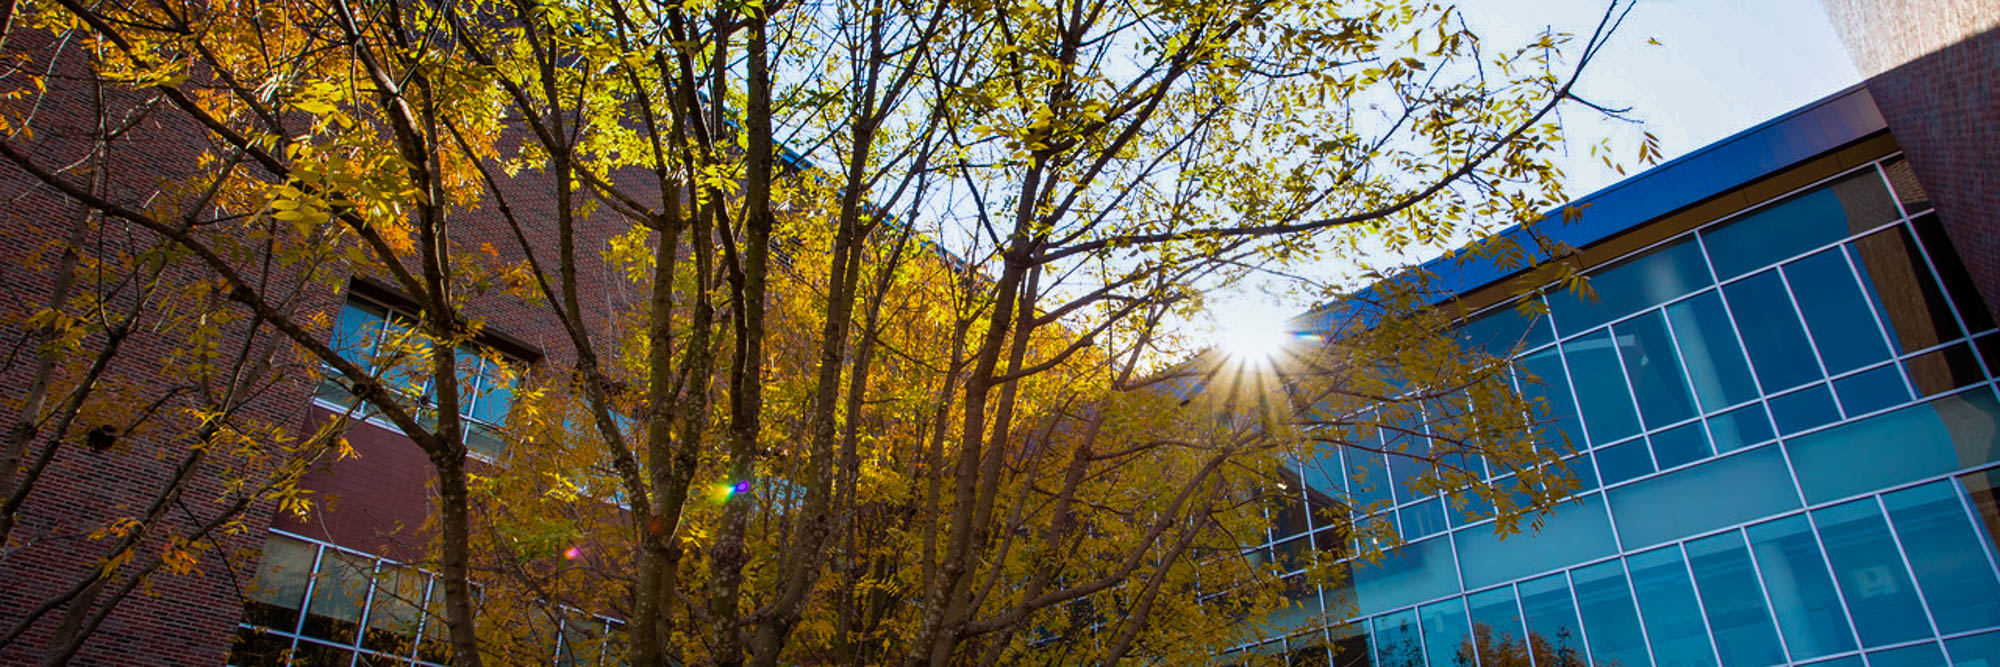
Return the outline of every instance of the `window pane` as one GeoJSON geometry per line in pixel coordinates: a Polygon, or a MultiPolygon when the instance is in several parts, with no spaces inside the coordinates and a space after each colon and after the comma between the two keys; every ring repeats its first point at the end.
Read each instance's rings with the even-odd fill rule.
{"type": "Polygon", "coordinates": [[[414,645],[420,606],[425,592],[426,576],[412,568],[386,565],[376,575],[376,587],[369,611],[368,628],[364,636],[364,648],[405,655],[414,645]]]}
{"type": "Polygon", "coordinates": [[[1833,386],[1843,408],[1848,415],[1861,415],[1904,403],[1911,398],[1900,371],[1896,365],[1890,364],[1834,381],[1833,386]]]}
{"type": "Polygon", "coordinates": [[[1421,612],[1425,647],[1430,667],[1453,667],[1460,664],[1472,664],[1473,658],[1470,652],[1468,619],[1462,597],[1423,606],[1421,612]]]}
{"type": "Polygon", "coordinates": [[[1574,570],[1571,575],[1592,658],[1595,664],[1616,663],[1622,667],[1647,667],[1651,664],[1621,561],[1614,560],[1574,570]]]}
{"type": "Polygon", "coordinates": [[[1380,449],[1381,443],[1378,429],[1372,424],[1363,424],[1357,427],[1360,448],[1349,448],[1345,450],[1345,461],[1354,468],[1349,477],[1350,489],[1357,507],[1365,507],[1391,499],[1389,488],[1390,484],[1386,463],[1382,454],[1362,448],[1380,449]]]}
{"type": "Polygon", "coordinates": [[[1521,615],[1512,585],[1467,596],[1479,664],[1500,667],[1504,665],[1527,665],[1530,645],[1524,633],[1521,615]]]}
{"type": "Polygon", "coordinates": [[[1877,646],[1929,636],[1932,632],[1874,498],[1865,498],[1813,512],[1813,516],[1856,628],[1865,646],[1877,646]]]}
{"type": "Polygon", "coordinates": [[[1864,667],[1864,663],[1861,657],[1856,655],[1810,663],[1810,667],[1864,667]]]}
{"type": "Polygon", "coordinates": [[[1656,311],[1616,325],[1614,331],[1625,368],[1647,428],[1655,428],[1694,416],[1696,411],[1663,315],[1656,311]]]}
{"type": "Polygon", "coordinates": [[[1860,270],[1865,290],[1886,322],[1886,328],[1903,353],[1930,347],[1960,337],[1959,329],[1910,232],[1901,226],[1870,234],[1850,244],[1856,268],[1860,270]]]}
{"type": "Polygon", "coordinates": [[[1702,233],[1718,279],[1724,280],[1766,266],[1897,218],[1895,205],[1878,175],[1871,169],[1845,178],[1828,186],[1796,196],[1753,214],[1702,233]]]}
{"type": "Polygon", "coordinates": [[[1587,445],[1579,423],[1567,373],[1564,368],[1558,351],[1552,347],[1520,358],[1519,368],[1525,376],[1519,379],[1523,396],[1542,404],[1551,423],[1546,426],[1548,441],[1560,443],[1566,440],[1579,450],[1587,445]]]}
{"type": "Polygon", "coordinates": [[[2000,548],[2000,540],[1996,540],[1996,536],[2000,536],[2000,469],[1990,469],[1985,471],[1970,473],[1959,477],[1959,481],[1963,484],[1975,516],[1980,538],[1988,548],[2000,548]]]}
{"type": "Polygon", "coordinates": [[[1758,393],[1718,291],[1710,291],[1668,307],[1665,311],[1679,346],[1681,355],[1704,411],[1712,411],[1755,398],[1758,393]]]}
{"type": "Polygon", "coordinates": [[[1766,447],[1713,460],[1607,491],[1619,533],[1626,548],[1643,547],[1787,511],[1801,506],[1788,476],[1782,455],[1777,447],[1766,447]],[[1717,493],[1716,489],[1728,489],[1728,493],[1717,493]]]}
{"type": "Polygon", "coordinates": [[[1990,632],[1946,641],[1946,649],[1949,653],[1954,667],[2000,667],[2000,632],[1990,632]]]}
{"type": "Polygon", "coordinates": [[[1948,480],[1884,495],[1883,500],[1895,530],[1940,632],[1948,634],[2000,625],[2000,587],[1991,564],[1962,507],[1954,484],[1948,480]]]}
{"type": "Polygon", "coordinates": [[[312,592],[303,629],[304,634],[337,642],[351,644],[355,642],[363,604],[368,593],[368,587],[372,572],[372,562],[364,558],[328,549],[321,562],[317,580],[312,592]]]}
{"type": "Polygon", "coordinates": [[[1593,444],[1612,442],[1639,432],[1639,426],[1631,398],[1624,383],[1613,338],[1607,329],[1564,343],[1562,347],[1576,391],[1586,429],[1593,444]]]}
{"type": "Polygon", "coordinates": [[[1709,442],[1700,422],[1695,422],[1649,436],[1658,466],[1662,469],[1683,465],[1709,457],[1712,453],[1709,449],[1709,442]]]}
{"type": "Polygon", "coordinates": [[[1418,627],[1416,610],[1412,609],[1374,619],[1373,638],[1377,655],[1377,665],[1384,667],[1421,667],[1425,664],[1418,627]]]}
{"type": "Polygon", "coordinates": [[[1867,658],[1871,667],[1946,667],[1947,663],[1936,642],[1924,644],[1876,652],[1868,654],[1867,658]]]}
{"type": "Polygon", "coordinates": [[[1428,456],[1431,452],[1430,440],[1423,434],[1427,433],[1424,412],[1412,404],[1405,406],[1387,406],[1383,408],[1383,446],[1386,451],[1410,454],[1408,456],[1392,454],[1387,457],[1396,502],[1405,503],[1416,500],[1413,489],[1414,482],[1428,470],[1428,464],[1414,457],[1428,456]]]}
{"type": "Polygon", "coordinates": [[[1926,215],[1911,221],[1917,235],[1954,304],[1973,335],[1994,328],[1994,324],[1975,286],[1975,282],[1961,262],[1937,217],[1933,215],[1926,215]]]}
{"type": "MultiPolygon", "coordinates": [[[[1911,381],[1922,395],[1931,396],[1976,383],[1985,380],[1984,375],[1970,348],[1966,344],[1960,343],[1910,358],[1904,362],[1911,381]]],[[[2000,337],[1981,338],[1981,342],[1996,340],[2000,337]]]]}
{"type": "Polygon", "coordinates": [[[1340,626],[1332,629],[1332,667],[1371,667],[1375,664],[1373,654],[1370,649],[1366,622],[1362,622],[1340,626]]]}
{"type": "Polygon", "coordinates": [[[1670,546],[1628,557],[1627,561],[1640,610],[1655,658],[1661,665],[1712,665],[1716,662],[1679,547],[1670,546]]]}
{"type": "Polygon", "coordinates": [[[1785,657],[1742,536],[1732,531],[1723,534],[1689,542],[1686,546],[1688,561],[1701,597],[1702,605],[1723,664],[1729,667],[1740,665],[1765,665],[1783,662],[1785,657]]]}
{"type": "Polygon", "coordinates": [[[1322,456],[1313,457],[1303,461],[1300,467],[1303,472],[1303,479],[1309,493],[1316,493],[1332,498],[1342,498],[1345,494],[1345,475],[1340,473],[1343,469],[1339,450],[1329,450],[1322,456]]]}
{"type": "Polygon", "coordinates": [[[1769,409],[1780,434],[1789,435],[1837,421],[1841,417],[1826,384],[1818,384],[1798,391],[1768,399],[1769,409]]]}
{"type": "Polygon", "coordinates": [[[1794,659],[1801,660],[1855,649],[1852,632],[1810,524],[1804,515],[1796,515],[1767,523],[1750,526],[1746,531],[1781,631],[1794,659]]]}
{"type": "Polygon", "coordinates": [[[1769,419],[1762,404],[1753,404],[1719,415],[1708,420],[1711,435],[1717,453],[1724,453],[1762,443],[1774,437],[1769,419]]]}
{"type": "Polygon", "coordinates": [[[1837,374],[1886,359],[1889,353],[1843,251],[1835,247],[1788,264],[1783,268],[1806,324],[1828,373],[1837,374]]]}
{"type": "Polygon", "coordinates": [[[1551,293],[1547,298],[1556,324],[1564,335],[1584,331],[1628,314],[1661,304],[1713,284],[1702,259],[1699,247],[1691,237],[1589,273],[1588,285],[1597,297],[1594,301],[1567,290],[1551,293]]]}
{"type": "Polygon", "coordinates": [[[1442,532],[1447,529],[1441,499],[1434,497],[1420,503],[1402,508],[1400,511],[1404,540],[1415,540],[1442,532]]]}
{"type": "Polygon", "coordinates": [[[1647,443],[1642,439],[1631,441],[1596,450],[1594,454],[1604,484],[1609,485],[1643,476],[1654,472],[1654,465],[1647,447],[1647,443]]]}
{"type": "Polygon", "coordinates": [[[1786,442],[1807,500],[1815,504],[1988,462],[2000,457],[2000,409],[1991,393],[1983,389],[1953,395],[1846,424],[1786,442]],[[1882,443],[1895,443],[1894,455],[1883,455],[1882,443]]]}
{"type": "Polygon", "coordinates": [[[1725,297],[1763,389],[1768,392],[1783,390],[1818,379],[1821,375],[1803,329],[1776,271],[1768,271],[1724,287],[1725,297]]]}
{"type": "Polygon", "coordinates": [[[369,358],[374,352],[374,346],[386,317],[386,311],[375,305],[363,302],[349,301],[342,308],[329,344],[344,358],[359,365],[365,370],[373,370],[369,358]]]}
{"type": "Polygon", "coordinates": [[[1503,359],[1511,357],[1514,351],[1533,348],[1551,341],[1553,337],[1547,316],[1525,315],[1516,306],[1511,305],[1493,310],[1469,320],[1455,329],[1454,334],[1467,349],[1479,351],[1494,357],[1503,359]]]}
{"type": "MultiPolygon", "coordinates": [[[[1537,666],[1579,667],[1585,663],[1585,647],[1567,577],[1561,573],[1552,575],[1519,584],[1521,603],[1527,626],[1528,636],[1533,648],[1534,662],[1537,666]]],[[[1607,628],[1614,622],[1607,621],[1607,628]]],[[[1633,626],[1636,635],[1636,622],[1633,626]]]]}
{"type": "Polygon", "coordinates": [[[1541,531],[1528,530],[1502,538],[1495,535],[1492,526],[1479,526],[1454,535],[1467,586],[1475,588],[1551,570],[1573,563],[1610,555],[1617,552],[1609,521],[1598,493],[1580,497],[1576,504],[1562,504],[1552,516],[1545,517],[1541,531]]]}
{"type": "Polygon", "coordinates": [[[1903,206],[1906,213],[1913,214],[1922,212],[1933,207],[1925,190],[1917,180],[1913,170],[1905,158],[1898,156],[1881,164],[1896,197],[1903,206]]]}
{"type": "Polygon", "coordinates": [[[1361,614],[1372,613],[1454,593],[1458,591],[1458,579],[1449,540],[1434,538],[1425,541],[1402,545],[1384,556],[1379,564],[1357,567],[1354,576],[1357,602],[1361,614]]]}
{"type": "Polygon", "coordinates": [[[257,574],[249,587],[245,590],[246,602],[243,622],[277,629],[286,632],[294,632],[298,619],[298,611],[303,600],[307,581],[311,574],[316,550],[314,545],[281,536],[273,535],[267,538],[257,574]]]}

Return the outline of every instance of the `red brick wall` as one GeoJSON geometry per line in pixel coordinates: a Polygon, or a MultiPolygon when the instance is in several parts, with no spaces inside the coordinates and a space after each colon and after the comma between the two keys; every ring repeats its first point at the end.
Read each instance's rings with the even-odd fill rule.
{"type": "Polygon", "coordinates": [[[1822,0],[1830,17],[1866,80],[1867,87],[1938,210],[1940,218],[1988,308],[2000,318],[2000,4],[1989,0],[1822,0]]]}

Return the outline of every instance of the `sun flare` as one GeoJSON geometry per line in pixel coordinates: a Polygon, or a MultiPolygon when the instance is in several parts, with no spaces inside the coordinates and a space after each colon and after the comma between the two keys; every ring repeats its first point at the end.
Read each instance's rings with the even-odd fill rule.
{"type": "Polygon", "coordinates": [[[1285,312],[1267,304],[1234,304],[1213,310],[1211,315],[1216,323],[1215,348],[1233,360],[1248,362],[1269,362],[1280,356],[1295,340],[1290,319],[1285,312]]]}

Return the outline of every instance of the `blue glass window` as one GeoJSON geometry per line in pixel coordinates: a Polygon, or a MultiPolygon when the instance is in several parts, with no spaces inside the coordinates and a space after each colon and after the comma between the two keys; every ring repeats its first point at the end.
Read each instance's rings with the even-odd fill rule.
{"type": "Polygon", "coordinates": [[[1931,629],[1885,522],[1873,498],[1866,498],[1812,512],[1855,627],[1864,646],[1878,646],[1930,636],[1931,629]]]}
{"type": "Polygon", "coordinates": [[[1504,586],[1499,588],[1469,595],[1467,601],[1470,611],[1476,647],[1482,664],[1499,660],[1502,655],[1527,655],[1529,646],[1513,586],[1504,586]]]}
{"type": "Polygon", "coordinates": [[[1326,451],[1324,456],[1311,457],[1300,463],[1303,481],[1311,492],[1321,494],[1330,498],[1339,498],[1345,495],[1346,476],[1342,474],[1343,466],[1338,448],[1326,451]]]}
{"type": "Polygon", "coordinates": [[[1894,219],[1900,214],[1878,175],[1872,170],[1866,170],[1824,187],[1798,195],[1739,219],[1704,232],[1704,240],[1717,277],[1723,280],[1772,264],[1894,219]]]}
{"type": "Polygon", "coordinates": [[[1399,510],[1404,540],[1414,540],[1443,532],[1447,528],[1441,499],[1433,497],[1420,503],[1404,507],[1399,510]]]}
{"type": "Polygon", "coordinates": [[[1990,391],[1982,389],[1949,396],[1853,422],[1786,442],[1800,483],[1809,502],[1820,503],[1989,462],[2000,456],[2000,407],[1990,391]],[[1883,455],[1882,443],[1895,443],[1894,455],[1883,455]]]}
{"type": "Polygon", "coordinates": [[[1373,642],[1375,646],[1377,660],[1375,664],[1381,667],[1420,667],[1425,665],[1420,634],[1418,629],[1417,610],[1411,609],[1373,619],[1373,642]]]}
{"type": "Polygon", "coordinates": [[[1852,655],[1839,658],[1810,663],[1805,663],[1811,667],[1864,667],[1864,663],[1861,657],[1857,655],[1852,655]]]}
{"type": "Polygon", "coordinates": [[[1631,397],[1626,388],[1613,338],[1608,328],[1567,342],[1561,346],[1569,367],[1586,428],[1592,443],[1612,442],[1640,432],[1631,397]]]}
{"type": "Polygon", "coordinates": [[[1414,403],[1406,405],[1388,406],[1383,407],[1383,433],[1384,449],[1392,453],[1387,456],[1395,498],[1398,503],[1406,503],[1417,499],[1413,490],[1414,482],[1429,470],[1429,463],[1414,457],[1428,457],[1431,451],[1430,439],[1424,435],[1427,431],[1424,412],[1414,403]]]}
{"type": "Polygon", "coordinates": [[[1870,667],[1947,667],[1946,659],[1935,642],[1928,642],[1923,644],[1869,653],[1867,657],[1870,667]]]}
{"type": "Polygon", "coordinates": [[[2000,583],[1961,504],[1955,485],[1947,480],[1884,495],[1883,502],[1940,632],[1949,634],[2000,625],[2000,583]]]}
{"type": "Polygon", "coordinates": [[[1836,246],[1786,265],[1783,269],[1790,283],[1802,314],[1828,373],[1837,374],[1886,359],[1889,351],[1873,321],[1873,316],[1842,250],[1836,246]]]}
{"type": "Polygon", "coordinates": [[[1762,404],[1752,404],[1708,419],[1711,436],[1717,453],[1724,453],[1762,443],[1774,437],[1770,421],[1762,404]]]}
{"type": "Polygon", "coordinates": [[[1776,664],[1784,661],[1785,657],[1742,535],[1732,531],[1687,543],[1686,552],[1707,620],[1723,665],[1727,667],[1776,664]]]}
{"type": "Polygon", "coordinates": [[[1590,300],[1569,290],[1548,294],[1549,306],[1558,326],[1565,335],[1584,331],[1628,314],[1661,304],[1713,284],[1701,255],[1699,247],[1691,237],[1650,251],[1589,274],[1588,285],[1595,294],[1596,300],[1590,300]]]}
{"type": "MultiPolygon", "coordinates": [[[[1571,573],[1580,614],[1583,621],[1592,660],[1596,664],[1616,663],[1622,667],[1648,667],[1652,665],[1621,561],[1614,560],[1577,569],[1571,573]]],[[[1535,613],[1531,611],[1529,617],[1531,624],[1537,623],[1535,613]]]]}
{"type": "Polygon", "coordinates": [[[329,345],[344,358],[366,370],[372,370],[373,364],[371,358],[375,353],[375,345],[386,323],[387,311],[373,304],[349,300],[343,305],[329,345]]]}
{"type": "MultiPolygon", "coordinates": [[[[1391,483],[1383,454],[1358,447],[1350,447],[1344,450],[1345,461],[1353,468],[1349,478],[1350,492],[1358,509],[1391,501],[1390,487],[1391,483]]],[[[1375,448],[1382,447],[1373,425],[1364,425],[1360,427],[1361,433],[1360,447],[1375,448]]]]}
{"type": "Polygon", "coordinates": [[[1670,306],[1665,310],[1696,393],[1704,410],[1712,411],[1755,398],[1757,390],[1718,291],[1709,291],[1670,306]]]}
{"type": "Polygon", "coordinates": [[[1706,458],[1712,454],[1707,436],[1704,432],[1700,422],[1695,422],[1649,436],[1657,464],[1663,469],[1679,466],[1706,458]]]}
{"type": "Polygon", "coordinates": [[[1470,629],[1463,597],[1448,600],[1424,606],[1420,611],[1425,647],[1430,667],[1451,667],[1473,663],[1474,659],[1470,652],[1470,629]]]}
{"type": "Polygon", "coordinates": [[[1626,558],[1640,611],[1655,658],[1660,665],[1671,666],[1715,665],[1715,657],[1679,547],[1669,546],[1626,558]]]}
{"type": "Polygon", "coordinates": [[[1643,547],[1795,509],[1800,506],[1778,447],[1766,447],[1710,460],[1710,461],[1606,491],[1618,530],[1625,548],[1643,547]]]}
{"type": "Polygon", "coordinates": [[[1643,476],[1654,472],[1654,465],[1645,442],[1642,438],[1631,441],[1596,450],[1593,455],[1596,459],[1599,472],[1605,485],[1609,485],[1643,476]]]}
{"type": "Polygon", "coordinates": [[[1783,285],[1776,271],[1768,271],[1723,287],[1725,295],[1757,377],[1765,391],[1778,391],[1819,379],[1821,375],[1804,331],[1783,285]]]}
{"type": "Polygon", "coordinates": [[[1550,441],[1559,443],[1566,440],[1579,450],[1586,445],[1578,420],[1568,377],[1556,348],[1552,347],[1521,357],[1518,368],[1528,377],[1520,378],[1522,394],[1531,400],[1538,400],[1547,410],[1547,418],[1552,422],[1547,427],[1551,432],[1546,434],[1550,441]]]}
{"type": "Polygon", "coordinates": [[[1839,420],[1841,415],[1826,384],[1818,384],[1801,390],[1768,399],[1769,410],[1781,435],[1789,435],[1839,420]]]}
{"type": "Polygon", "coordinates": [[[1889,364],[1834,381],[1833,386],[1842,406],[1848,415],[1861,415],[1904,403],[1911,398],[1900,371],[1896,365],[1889,364]]]}
{"type": "Polygon", "coordinates": [[[1951,654],[1953,667],[2000,667],[2000,632],[1989,632],[1946,641],[1946,650],[1951,654]]]}
{"type": "Polygon", "coordinates": [[[1748,527],[1746,532],[1781,631],[1794,659],[1801,660],[1855,649],[1852,632],[1808,519],[1800,514],[1782,519],[1748,527]]]}
{"type": "Polygon", "coordinates": [[[1694,416],[1696,411],[1663,315],[1655,311],[1614,326],[1615,338],[1643,418],[1647,428],[1655,428],[1694,416]]]}
{"type": "Polygon", "coordinates": [[[1519,583],[1520,599],[1529,638],[1537,664],[1542,664],[1544,656],[1550,658],[1548,664],[1558,667],[1579,667],[1584,664],[1586,651],[1567,577],[1561,573],[1519,583]]]}
{"type": "Polygon", "coordinates": [[[1379,564],[1357,567],[1353,579],[1359,611],[1364,615],[1458,592],[1458,578],[1449,539],[1433,538],[1424,541],[1405,544],[1384,555],[1379,564]]]}
{"type": "Polygon", "coordinates": [[[1859,270],[1867,294],[1886,323],[1886,329],[1901,352],[1915,352],[1957,338],[1961,335],[1951,309],[1938,287],[1918,246],[1907,227],[1897,226],[1858,239],[1850,245],[1855,267],[1859,270]]]}
{"type": "Polygon", "coordinates": [[[1480,527],[1458,533],[1454,536],[1467,587],[1477,588],[1561,567],[1568,564],[1613,554],[1617,551],[1609,520],[1598,494],[1591,494],[1579,498],[1575,504],[1561,504],[1552,515],[1546,517],[1540,531],[1527,530],[1504,538],[1495,535],[1491,526],[1480,527]]]}
{"type": "Polygon", "coordinates": [[[1515,351],[1533,348],[1550,342],[1553,338],[1548,316],[1523,314],[1518,307],[1510,306],[1498,308],[1468,320],[1453,332],[1467,349],[1476,350],[1497,358],[1510,358],[1515,351]]]}

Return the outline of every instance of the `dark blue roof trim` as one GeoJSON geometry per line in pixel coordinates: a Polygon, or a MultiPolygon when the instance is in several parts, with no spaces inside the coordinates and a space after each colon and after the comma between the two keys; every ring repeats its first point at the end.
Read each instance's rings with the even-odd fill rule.
{"type": "MultiPolygon", "coordinates": [[[[1550,211],[1536,229],[1546,237],[1580,249],[1681,209],[1888,129],[1868,90],[1858,84],[1647,170],[1572,202],[1572,206],[1589,205],[1574,222],[1563,224],[1560,210],[1550,211]]],[[[1420,267],[1437,276],[1430,288],[1435,302],[1493,284],[1518,272],[1483,258],[1435,258],[1420,267]]],[[[1518,226],[1498,233],[1531,249],[1536,246],[1518,226]]],[[[1310,328],[1319,329],[1335,315],[1321,312],[1310,328]]],[[[1370,296],[1376,289],[1363,289],[1361,296],[1370,296]]]]}

